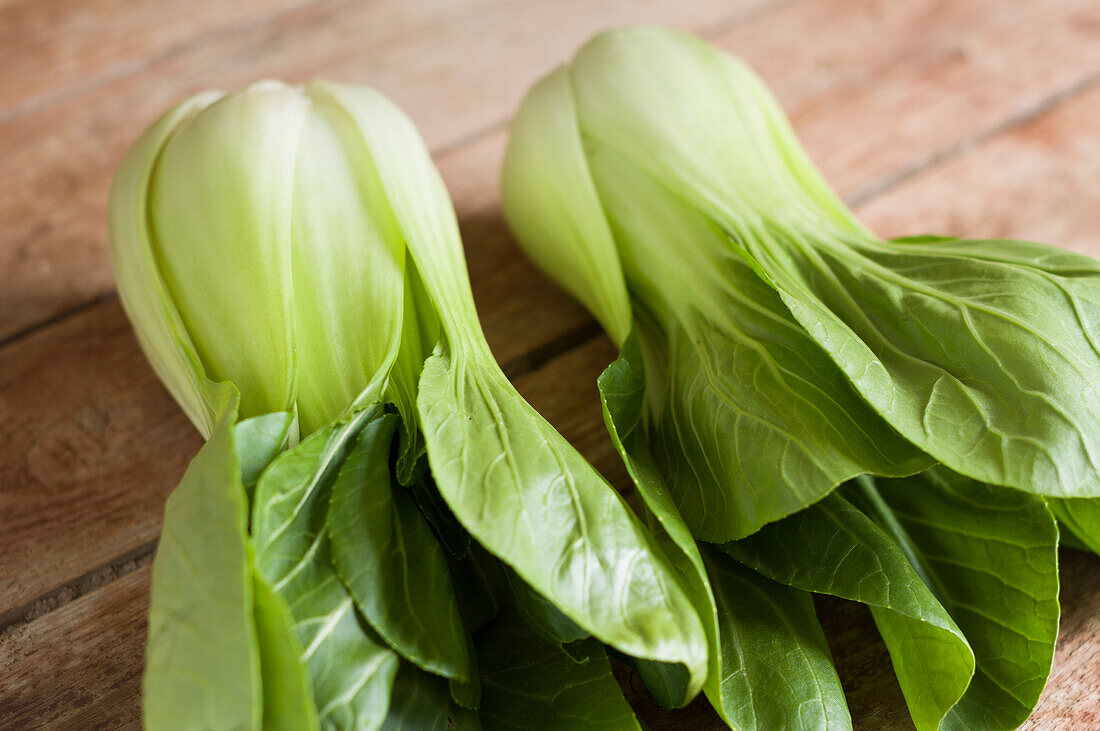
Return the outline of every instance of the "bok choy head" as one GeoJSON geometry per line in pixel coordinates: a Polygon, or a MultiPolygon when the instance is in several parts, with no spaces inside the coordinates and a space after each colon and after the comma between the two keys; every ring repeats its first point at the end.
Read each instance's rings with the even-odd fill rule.
{"type": "MultiPolygon", "coordinates": [[[[354,434],[338,424],[378,402],[394,406],[399,416],[398,480],[412,487],[425,469],[458,524],[568,622],[570,639],[592,636],[625,654],[656,664],[671,681],[663,701],[683,704],[701,689],[707,670],[707,648],[701,621],[661,549],[618,494],[512,387],[489,350],[477,318],[454,212],[442,180],[410,120],[376,91],[317,81],[299,89],[264,81],[234,95],[197,97],[168,113],[135,145],[116,177],[111,198],[112,257],[124,305],[147,355],[164,382],[205,435],[212,434],[222,408],[219,383],[232,383],[240,392],[240,418],[275,412],[295,412],[302,435],[313,434],[321,447],[334,429],[350,440],[354,434]]],[[[368,539],[352,521],[347,535],[368,539]]],[[[377,453],[389,456],[383,439],[377,453]]]]}
{"type": "Polygon", "coordinates": [[[354,120],[336,100],[343,90],[320,81],[298,90],[276,82],[262,82],[229,96],[201,95],[170,111],[138,141],[115,179],[111,199],[112,258],[122,300],[150,362],[199,429],[209,437],[215,413],[207,382],[231,381],[241,391],[241,418],[278,411],[296,411],[304,435],[339,415],[369,387],[380,388],[396,356],[404,317],[405,248],[354,120]]]}
{"type": "Polygon", "coordinates": [[[799,144],[777,103],[759,79],[742,63],[689,36],[657,29],[625,29],[598,36],[530,91],[515,119],[504,165],[503,196],[506,218],[525,252],[588,307],[621,346],[636,332],[646,371],[643,429],[679,509],[697,537],[716,542],[739,538],[819,500],[841,483],[860,474],[905,476],[938,462],[978,480],[1047,496],[1100,496],[1100,264],[1089,258],[1033,243],[926,238],[882,242],[864,228],[826,185],[799,144]]]}

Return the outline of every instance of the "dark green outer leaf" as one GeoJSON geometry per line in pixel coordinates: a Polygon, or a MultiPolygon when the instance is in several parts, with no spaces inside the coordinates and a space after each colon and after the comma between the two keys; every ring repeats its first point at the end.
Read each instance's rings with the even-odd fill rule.
{"type": "Polygon", "coordinates": [[[834,495],[791,517],[769,525],[748,538],[720,546],[723,551],[770,578],[806,591],[827,594],[868,604],[885,641],[913,719],[918,729],[935,729],[953,705],[964,695],[974,671],[975,659],[962,632],[914,570],[904,554],[887,533],[839,495],[834,495]]]}
{"type": "Polygon", "coordinates": [[[452,558],[461,559],[465,557],[471,548],[471,538],[444,502],[428,472],[425,459],[424,466],[424,473],[410,483],[407,488],[410,496],[434,530],[441,544],[450,554],[452,558]]]}
{"type": "MultiPolygon", "coordinates": [[[[1081,542],[1081,547],[1100,555],[1100,500],[1093,498],[1057,499],[1052,498],[1047,501],[1051,510],[1065,528],[1081,542]]],[[[1065,535],[1062,542],[1065,543],[1065,535]]]]}
{"type": "Polygon", "coordinates": [[[483,688],[481,720],[485,729],[528,729],[532,731],[569,731],[629,729],[641,729],[611,672],[610,664],[602,647],[594,640],[579,641],[574,647],[580,663],[563,653],[557,645],[545,641],[527,627],[517,614],[506,610],[475,636],[483,688]]]}
{"type": "Polygon", "coordinates": [[[353,601],[332,567],[330,545],[325,524],[330,487],[349,442],[364,422],[378,411],[363,412],[349,422],[335,422],[317,430],[297,447],[280,455],[262,475],[257,485],[252,526],[258,572],[288,604],[310,673],[314,695],[322,729],[376,729],[386,716],[398,658],[359,620],[353,601]]]}
{"type": "Polygon", "coordinates": [[[524,581],[559,608],[564,615],[597,638],[631,656],[684,665],[691,675],[690,696],[701,688],[706,676],[707,651],[705,635],[698,617],[659,548],[614,489],[559,434],[519,396],[493,363],[467,360],[439,350],[426,364],[420,385],[420,411],[434,477],[442,497],[474,538],[515,570],[524,581]]]}
{"type": "Polygon", "coordinates": [[[394,650],[423,669],[449,678],[472,680],[470,660],[473,650],[460,616],[445,555],[425,519],[390,472],[390,452],[398,417],[389,413],[367,423],[353,441],[336,477],[328,510],[328,531],[335,569],[368,622],[394,650]]]}
{"type": "Polygon", "coordinates": [[[471,632],[475,632],[496,616],[502,606],[510,600],[510,591],[506,574],[507,568],[478,544],[472,542],[466,555],[460,559],[449,558],[449,563],[460,610],[465,624],[471,632]]]}
{"type": "Polygon", "coordinates": [[[1053,517],[1042,499],[1016,491],[978,483],[941,467],[914,477],[898,480],[878,479],[867,493],[874,504],[881,497],[875,514],[897,523],[891,530],[909,554],[916,558],[932,589],[965,634],[976,658],[976,673],[966,693],[944,721],[947,728],[1013,729],[1023,723],[1033,710],[1045,684],[1052,663],[1059,622],[1057,555],[1057,531],[1053,517]]]}
{"type": "Polygon", "coordinates": [[[588,632],[578,626],[561,612],[555,605],[529,586],[513,571],[505,567],[504,571],[510,591],[511,604],[527,626],[546,641],[563,646],[590,636],[588,632]]]}
{"type": "Polygon", "coordinates": [[[480,720],[475,712],[456,706],[448,692],[448,682],[442,678],[423,672],[411,663],[402,662],[395,679],[389,712],[382,727],[383,731],[448,731],[452,729],[464,731],[475,731],[481,728],[480,720]]]}
{"type": "Polygon", "coordinates": [[[717,604],[722,656],[719,682],[723,716],[736,729],[851,729],[851,719],[823,632],[815,614],[810,595],[771,581],[737,563],[714,548],[706,545],[703,552],[717,604]]]}
{"type": "Polygon", "coordinates": [[[474,677],[470,680],[448,679],[448,686],[451,699],[461,707],[470,710],[476,710],[480,707],[481,691],[480,678],[476,673],[476,660],[471,660],[471,666],[475,673],[474,677]]]}
{"type": "MultiPolygon", "coordinates": [[[[819,720],[833,727],[850,727],[847,709],[813,610],[795,592],[734,566],[726,559],[712,555],[710,578],[695,540],[683,522],[642,437],[638,424],[641,416],[645,374],[637,339],[633,334],[625,341],[620,358],[610,365],[598,379],[606,424],[649,513],[651,530],[677,570],[707,629],[710,663],[705,691],[715,709],[727,724],[738,729],[765,728],[775,719],[795,719],[813,727],[819,720]],[[793,675],[783,680],[792,693],[779,696],[753,689],[769,685],[776,656],[785,658],[782,670],[793,675]],[[724,604],[719,615],[715,593],[724,604]],[[755,649],[746,653],[746,642],[755,649]],[[712,579],[719,583],[712,592],[712,579]]],[[[646,663],[637,664],[651,690],[659,689],[657,672],[647,672],[646,663]]]]}
{"type": "Polygon", "coordinates": [[[234,437],[237,401],[235,388],[222,387],[220,415],[209,441],[201,448],[166,503],[164,525],[152,571],[152,591],[143,692],[145,726],[150,729],[206,729],[213,728],[254,729],[260,726],[262,706],[259,651],[253,620],[252,580],[247,532],[247,499],[241,480],[241,463],[234,437]]]}
{"type": "Polygon", "coordinates": [[[1100,263],[1037,244],[1013,241],[960,241],[885,244],[851,237],[836,241],[778,229],[765,231],[745,245],[775,283],[792,313],[846,373],[863,396],[902,434],[952,469],[985,482],[1056,497],[1094,497],[1100,495],[1100,347],[1100,263]]]}

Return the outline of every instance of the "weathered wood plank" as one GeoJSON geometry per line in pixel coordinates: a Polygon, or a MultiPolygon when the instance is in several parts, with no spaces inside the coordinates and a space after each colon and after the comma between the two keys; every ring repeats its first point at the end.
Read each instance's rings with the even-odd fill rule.
{"type": "Polygon", "coordinates": [[[0,544],[0,618],[63,582],[70,581],[154,539],[159,532],[163,502],[202,441],[145,363],[116,301],[66,320],[52,333],[38,333],[16,348],[0,352],[0,472],[0,544]],[[60,336],[66,345],[58,350],[54,338],[60,336]]]}
{"type": "Polygon", "coordinates": [[[68,0],[14,0],[0,3],[0,82],[0,120],[80,87],[91,85],[105,77],[127,73],[153,59],[179,50],[184,45],[284,11],[309,0],[250,0],[228,3],[217,0],[170,0],[159,2],[133,2],[129,0],[93,0],[73,3],[68,0]]]}
{"type": "Polygon", "coordinates": [[[78,729],[106,729],[139,728],[141,713],[140,698],[150,574],[148,565],[29,624],[14,628],[0,636],[0,727],[7,729],[63,728],[78,729]]]}
{"type": "Polygon", "coordinates": [[[971,154],[961,155],[923,175],[901,183],[869,203],[861,211],[863,221],[882,235],[891,237],[924,233],[992,238],[1019,238],[1053,244],[1100,258],[1100,143],[1100,83],[1071,100],[1057,104],[1035,120],[988,141],[971,154]]]}
{"type": "Polygon", "coordinates": [[[779,98],[797,128],[799,136],[832,185],[848,199],[859,202],[897,177],[913,173],[936,159],[1043,108],[1050,96],[1100,79],[1100,4],[1086,0],[1052,3],[1041,0],[958,2],[950,0],[893,3],[873,0],[815,2],[784,8],[753,27],[741,26],[716,39],[720,46],[740,55],[759,71],[779,98]]]}
{"type": "Polygon", "coordinates": [[[113,285],[105,253],[105,205],[110,177],[128,146],[167,107],[204,88],[235,89],[263,76],[303,82],[317,76],[371,85],[384,92],[410,114],[433,149],[448,147],[493,124],[502,123],[534,79],[564,58],[585,38],[599,29],[626,22],[660,22],[693,30],[780,0],[709,0],[671,5],[655,0],[590,3],[580,0],[550,3],[477,0],[444,3],[365,3],[333,0],[311,4],[231,32],[216,35],[152,62],[138,73],[126,74],[0,123],[0,263],[6,285],[0,291],[0,339],[109,291],[113,285]]]}

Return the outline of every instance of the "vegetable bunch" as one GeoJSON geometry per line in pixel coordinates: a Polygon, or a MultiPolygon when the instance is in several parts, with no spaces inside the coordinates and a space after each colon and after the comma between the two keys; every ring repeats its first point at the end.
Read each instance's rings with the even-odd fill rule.
{"type": "Polygon", "coordinates": [[[155,560],[144,700],[149,728],[352,728],[551,724],[637,727],[613,680],[602,643],[647,668],[666,703],[681,705],[697,693],[707,674],[707,638],[691,598],[657,542],[609,484],[515,392],[493,359],[477,320],[453,210],[442,182],[409,119],[373,90],[315,82],[301,89],[265,81],[232,95],[202,94],[171,110],[136,143],[115,178],[110,201],[111,251],[121,298],[149,362],[207,440],[167,503],[162,539],[155,560]]]}
{"type": "Polygon", "coordinates": [[[870,606],[917,728],[1013,728],[1028,718],[1048,675],[1058,626],[1057,526],[1096,551],[1100,541],[1100,262],[1030,242],[931,237],[881,241],[859,223],[815,170],[769,91],[746,66],[693,38],[659,29],[629,29],[601,34],[531,90],[514,119],[503,171],[504,215],[526,254],[593,312],[622,353],[599,379],[607,425],[644,501],[650,527],[671,556],[708,627],[711,668],[705,691],[721,716],[734,727],[850,726],[842,694],[808,593],[838,595],[870,606]]]}
{"type": "Polygon", "coordinates": [[[1059,623],[1057,553],[1060,541],[1100,550],[1100,262],[1035,243],[923,237],[882,242],[861,225],[818,175],[765,86],[745,66],[690,37],[655,28],[603,33],[531,90],[515,118],[504,164],[503,197],[506,218],[528,255],[591,310],[621,351],[598,380],[606,426],[639,494],[637,512],[512,388],[493,358],[477,320],[453,209],[444,186],[410,120],[375,91],[317,81],[299,89],[264,81],[232,95],[202,94],[169,111],[135,144],[116,176],[110,200],[111,251],[121,298],[150,364],[207,441],[169,499],[154,568],[144,703],[149,728],[639,728],[610,671],[609,652],[635,667],[660,703],[680,707],[702,691],[731,728],[848,728],[852,723],[811,595],[832,594],[870,607],[917,728],[1013,728],[1028,718],[1049,673],[1059,623]]]}

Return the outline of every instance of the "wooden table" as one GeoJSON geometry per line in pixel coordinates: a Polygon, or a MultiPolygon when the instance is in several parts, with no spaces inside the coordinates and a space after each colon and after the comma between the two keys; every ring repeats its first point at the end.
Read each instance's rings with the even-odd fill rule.
{"type": "MultiPolygon", "coordinates": [[[[526,396],[598,466],[621,483],[623,475],[604,432],[596,400],[595,377],[615,354],[590,318],[523,260],[502,224],[496,186],[507,121],[526,88],[598,29],[626,23],[659,23],[694,31],[749,61],[772,84],[824,174],[873,228],[885,236],[927,232],[1031,238],[1100,256],[1100,5],[1094,0],[688,0],[357,2],[349,0],[273,0],[265,3],[210,0],[0,0],[0,729],[136,727],[150,572],[164,501],[201,441],[146,365],[114,295],[106,254],[104,207],[109,179],[129,143],[167,106],[207,87],[236,88],[265,75],[301,82],[318,75],[376,86],[416,120],[446,178],[461,218],[478,305],[494,351],[526,396]]],[[[1063,551],[1063,631],[1051,680],[1031,724],[1032,728],[1100,728],[1100,559],[1063,551]]],[[[908,727],[909,720],[881,643],[862,607],[830,600],[819,604],[858,727],[908,727]]],[[[653,728],[706,727],[714,721],[700,703],[677,715],[660,714],[627,676],[628,692],[653,728]]]]}

